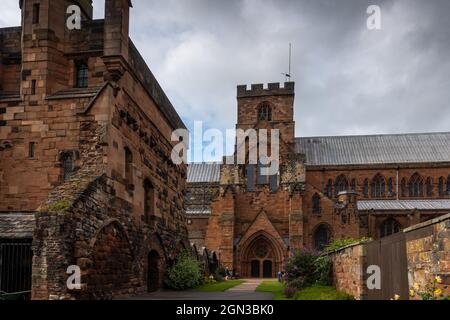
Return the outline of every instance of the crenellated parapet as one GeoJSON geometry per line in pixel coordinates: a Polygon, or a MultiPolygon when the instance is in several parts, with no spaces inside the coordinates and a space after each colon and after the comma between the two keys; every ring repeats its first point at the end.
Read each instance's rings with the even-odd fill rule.
{"type": "Polygon", "coordinates": [[[265,89],[264,84],[252,84],[250,89],[248,89],[247,85],[241,85],[237,86],[237,95],[238,99],[241,98],[268,96],[291,95],[295,95],[295,82],[285,82],[283,87],[278,83],[269,83],[265,89]]]}

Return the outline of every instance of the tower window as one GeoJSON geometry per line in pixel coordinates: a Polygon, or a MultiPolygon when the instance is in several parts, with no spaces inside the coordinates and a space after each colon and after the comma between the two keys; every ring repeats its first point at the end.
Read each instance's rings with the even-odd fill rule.
{"type": "Polygon", "coordinates": [[[29,158],[34,159],[35,157],[36,147],[36,143],[34,142],[30,142],[29,145],[29,158]]]}
{"type": "Polygon", "coordinates": [[[262,103],[258,108],[258,120],[261,121],[272,121],[272,107],[267,103],[262,103]]]}
{"type": "Polygon", "coordinates": [[[62,163],[63,169],[63,175],[64,181],[65,181],[69,180],[73,173],[74,169],[74,162],[73,155],[69,153],[68,153],[63,156],[63,165],[62,163]]]}
{"type": "Polygon", "coordinates": [[[321,212],[321,207],[320,203],[321,199],[320,200],[320,195],[316,193],[313,197],[312,200],[312,208],[313,214],[315,214],[319,215],[321,212]]]}
{"type": "Polygon", "coordinates": [[[33,3],[33,8],[32,23],[35,24],[39,24],[40,18],[40,5],[39,3],[35,3],[34,5],[33,3]]]}
{"type": "Polygon", "coordinates": [[[125,178],[127,186],[127,189],[133,183],[132,178],[133,156],[131,150],[127,148],[125,148],[125,178]]]}
{"type": "Polygon", "coordinates": [[[88,87],[88,67],[86,63],[84,62],[78,62],[76,65],[76,87],[79,88],[84,88],[88,87]]]}

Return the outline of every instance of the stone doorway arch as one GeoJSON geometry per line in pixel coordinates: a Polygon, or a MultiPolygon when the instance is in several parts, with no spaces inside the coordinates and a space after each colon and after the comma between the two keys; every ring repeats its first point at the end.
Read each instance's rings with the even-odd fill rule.
{"type": "Polygon", "coordinates": [[[283,250],[276,240],[264,232],[258,232],[247,240],[240,248],[240,261],[241,277],[259,278],[276,278],[277,272],[282,270],[283,264],[283,250]]]}

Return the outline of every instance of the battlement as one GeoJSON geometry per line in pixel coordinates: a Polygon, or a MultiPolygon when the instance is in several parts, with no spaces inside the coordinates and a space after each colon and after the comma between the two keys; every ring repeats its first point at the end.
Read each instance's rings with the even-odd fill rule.
{"type": "Polygon", "coordinates": [[[237,86],[237,98],[257,97],[262,96],[285,95],[295,95],[295,82],[285,82],[283,87],[281,87],[280,83],[269,83],[267,87],[268,88],[264,88],[264,84],[252,84],[250,90],[247,89],[247,85],[241,85],[237,86]]]}

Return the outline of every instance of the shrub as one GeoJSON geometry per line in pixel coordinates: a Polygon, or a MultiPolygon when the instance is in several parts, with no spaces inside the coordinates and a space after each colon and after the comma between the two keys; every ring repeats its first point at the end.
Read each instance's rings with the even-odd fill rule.
{"type": "Polygon", "coordinates": [[[200,263],[186,252],[181,252],[178,256],[174,265],[168,270],[167,274],[167,278],[165,282],[168,288],[176,290],[184,290],[193,288],[198,286],[202,284],[203,280],[202,269],[200,263]]]}
{"type": "Polygon", "coordinates": [[[215,270],[214,275],[214,279],[219,282],[224,280],[224,279],[227,275],[226,269],[224,267],[220,266],[215,270]]]}
{"type": "Polygon", "coordinates": [[[314,262],[315,271],[314,272],[315,280],[315,284],[319,285],[326,286],[331,284],[332,272],[332,264],[331,259],[327,256],[319,256],[314,262]]]}
{"type": "Polygon", "coordinates": [[[332,252],[346,247],[357,243],[370,241],[372,239],[367,238],[357,239],[348,238],[346,239],[339,239],[333,240],[330,244],[325,247],[325,252],[332,252]]]}
{"type": "Polygon", "coordinates": [[[316,280],[317,276],[315,273],[315,262],[319,256],[317,252],[307,249],[303,249],[296,252],[294,256],[288,261],[286,268],[286,283],[287,287],[292,286],[297,286],[297,289],[301,289],[303,287],[310,286],[314,284],[316,280]]]}

